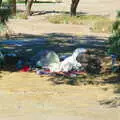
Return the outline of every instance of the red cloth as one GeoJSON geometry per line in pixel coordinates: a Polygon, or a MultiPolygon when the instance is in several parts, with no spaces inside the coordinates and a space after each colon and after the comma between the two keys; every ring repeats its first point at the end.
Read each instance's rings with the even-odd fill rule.
{"type": "Polygon", "coordinates": [[[19,71],[23,72],[27,72],[30,71],[30,67],[29,66],[25,66],[19,71]]]}

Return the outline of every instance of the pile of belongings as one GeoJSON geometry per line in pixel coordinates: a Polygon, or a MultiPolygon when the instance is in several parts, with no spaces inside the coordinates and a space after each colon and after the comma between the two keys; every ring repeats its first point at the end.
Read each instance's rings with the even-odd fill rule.
{"type": "Polygon", "coordinates": [[[46,50],[44,51],[39,52],[38,54],[31,58],[30,62],[32,67],[33,68],[37,68],[36,73],[39,74],[52,74],[50,73],[63,74],[69,76],[71,75],[74,76],[78,74],[84,73],[88,72],[86,73],[98,74],[100,72],[101,68],[101,64],[100,59],[95,56],[92,56],[87,53],[88,51],[87,49],[81,48],[77,48],[73,53],[72,55],[67,57],[65,55],[63,58],[63,56],[59,58],[59,56],[53,51],[46,50]]]}
{"type": "Polygon", "coordinates": [[[93,74],[99,74],[101,70],[101,63],[100,59],[96,56],[92,54],[92,56],[87,49],[83,48],[78,48],[76,49],[75,49],[71,56],[63,56],[59,57],[54,51],[50,50],[44,50],[39,52],[34,56],[27,61],[27,62],[22,58],[18,57],[16,54],[12,53],[10,53],[3,55],[1,51],[0,54],[0,67],[2,67],[3,62],[9,65],[14,64],[15,64],[16,68],[16,70],[19,70],[23,72],[34,71],[38,74],[41,75],[41,74],[50,75],[58,75],[71,76],[76,77],[76,75],[84,74],[88,73],[93,74]]]}

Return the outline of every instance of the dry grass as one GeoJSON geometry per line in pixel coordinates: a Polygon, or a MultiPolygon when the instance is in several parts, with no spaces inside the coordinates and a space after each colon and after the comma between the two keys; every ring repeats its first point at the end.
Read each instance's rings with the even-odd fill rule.
{"type": "Polygon", "coordinates": [[[101,20],[96,22],[95,22],[91,30],[94,32],[99,32],[106,33],[110,33],[112,30],[112,26],[113,22],[110,20],[101,20]]]}
{"type": "Polygon", "coordinates": [[[19,19],[28,19],[28,18],[27,14],[23,12],[24,13],[19,12],[16,14],[17,15],[12,18],[19,19]]]}
{"type": "Polygon", "coordinates": [[[90,26],[91,30],[94,32],[98,32],[107,33],[111,32],[112,24],[113,23],[108,17],[95,15],[84,15],[73,17],[72,17],[68,15],[62,14],[64,15],[56,15],[47,17],[48,21],[55,24],[71,24],[82,25],[86,25],[90,26]]]}

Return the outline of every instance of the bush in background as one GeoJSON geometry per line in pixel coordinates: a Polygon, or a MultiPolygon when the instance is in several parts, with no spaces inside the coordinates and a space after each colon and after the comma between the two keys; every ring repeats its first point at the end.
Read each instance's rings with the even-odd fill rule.
{"type": "Polygon", "coordinates": [[[8,19],[11,14],[11,11],[8,5],[2,5],[0,8],[0,23],[6,24],[5,23],[8,19]]]}
{"type": "Polygon", "coordinates": [[[108,51],[110,54],[114,54],[118,56],[119,58],[120,56],[120,11],[119,11],[115,22],[114,22],[112,30],[112,34],[110,38],[109,39],[109,46],[110,44],[108,51]]]}

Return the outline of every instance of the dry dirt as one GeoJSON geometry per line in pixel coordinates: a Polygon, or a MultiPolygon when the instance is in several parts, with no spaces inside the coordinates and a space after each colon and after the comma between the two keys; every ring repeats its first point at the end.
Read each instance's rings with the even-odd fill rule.
{"type": "MultiPolygon", "coordinates": [[[[120,120],[120,107],[116,108],[110,108],[105,105],[100,105],[99,101],[106,99],[113,98],[118,95],[113,93],[113,85],[95,86],[89,86],[91,85],[83,86],[57,85],[54,85],[50,80],[49,82],[49,77],[41,77],[33,73],[27,73],[15,72],[11,73],[7,72],[1,72],[0,75],[0,120],[62,120],[60,119],[67,120],[120,120]],[[107,91],[104,90],[107,88],[107,91]]],[[[62,33],[77,34],[101,36],[107,36],[103,34],[90,33],[88,26],[68,25],[55,25],[48,23],[44,21],[44,15],[40,16],[41,15],[36,15],[31,17],[27,20],[9,20],[8,27],[16,34],[20,33],[38,35],[48,33],[62,33]]],[[[91,0],[91,2],[86,0],[81,0],[81,4],[79,6],[78,10],[85,12],[89,14],[95,14],[106,15],[114,17],[116,12],[114,11],[118,10],[120,1],[118,0],[91,0]]],[[[38,9],[41,10],[53,11],[54,9],[59,10],[63,10],[68,11],[70,2],[64,4],[58,5],[57,4],[51,5],[45,4],[40,7],[34,6],[33,10],[37,11],[38,9]]],[[[25,6],[19,6],[17,7],[23,10],[25,6]]]]}
{"type": "Polygon", "coordinates": [[[34,120],[32,119],[39,120],[58,120],[62,119],[73,120],[119,120],[120,118],[120,113],[119,115],[120,108],[109,108],[109,104],[108,106],[102,105],[101,106],[99,102],[102,100],[105,100],[110,98],[114,98],[116,95],[113,94],[113,86],[111,85],[99,86],[89,86],[91,85],[83,86],[58,85],[54,85],[50,80],[49,82],[49,77],[41,77],[37,75],[34,73],[24,73],[20,72],[16,73],[11,73],[6,72],[0,80],[0,98],[1,96],[0,103],[0,120],[34,120]],[[103,90],[107,88],[107,91],[103,90]]]}
{"type": "MultiPolygon", "coordinates": [[[[75,34],[94,35],[98,35],[95,33],[91,33],[89,26],[83,25],[76,25],[58,24],[52,24],[47,21],[45,16],[51,15],[58,14],[62,12],[69,12],[70,10],[70,8],[71,0],[62,0],[65,2],[61,3],[53,3],[55,4],[47,3],[42,3],[41,5],[37,4],[34,4],[32,7],[32,11],[35,12],[28,20],[10,20],[8,24],[9,27],[12,32],[16,33],[20,33],[37,35],[51,33],[66,33],[75,34]]],[[[104,15],[114,19],[119,8],[120,1],[118,0],[90,0],[92,1],[85,0],[81,0],[77,9],[77,13],[78,12],[85,14],[104,15]]],[[[25,6],[24,4],[20,4],[16,7],[20,10],[25,10],[25,6]]],[[[103,33],[102,36],[105,36],[103,33]]]]}

